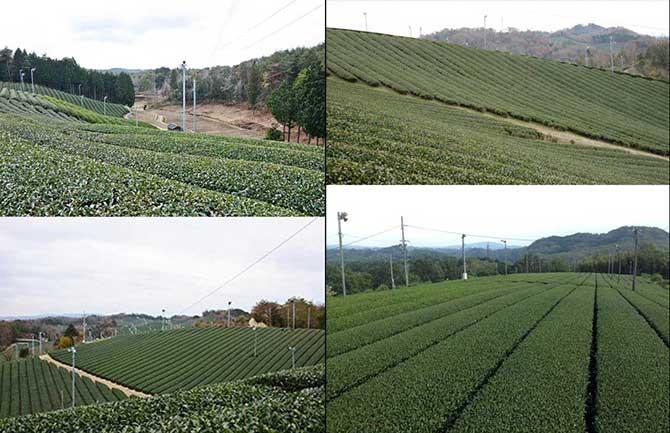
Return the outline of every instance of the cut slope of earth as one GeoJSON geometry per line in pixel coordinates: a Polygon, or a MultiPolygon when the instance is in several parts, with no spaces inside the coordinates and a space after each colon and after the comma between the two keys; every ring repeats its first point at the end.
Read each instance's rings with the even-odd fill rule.
{"type": "Polygon", "coordinates": [[[669,311],[661,307],[668,298],[668,291],[645,283],[643,291],[632,293],[623,276],[619,286],[607,275],[563,273],[559,274],[519,274],[422,285],[393,291],[358,294],[329,302],[328,320],[327,423],[329,432],[405,432],[443,433],[452,432],[562,432],[585,433],[613,431],[643,432],[667,430],[670,383],[667,332],[669,311]]]}
{"type": "Polygon", "coordinates": [[[530,128],[510,123],[504,118],[496,119],[486,114],[447,105],[442,102],[399,94],[380,87],[375,88],[362,83],[350,83],[332,76],[328,79],[327,96],[327,183],[342,184],[613,184],[667,184],[670,180],[668,160],[628,153],[624,150],[582,144],[560,143],[530,128]]]}
{"type": "Polygon", "coordinates": [[[196,389],[143,399],[130,399],[120,402],[85,407],[0,421],[0,433],[30,433],[57,432],[61,433],[98,432],[160,432],[183,433],[206,432],[255,433],[279,432],[288,433],[320,433],[325,431],[325,413],[323,391],[325,377],[323,365],[258,376],[241,381],[200,387],[196,389]]]}
{"type": "MultiPolygon", "coordinates": [[[[295,347],[295,361],[297,367],[313,365],[323,362],[325,355],[325,336],[322,330],[289,329],[272,328],[255,330],[250,328],[214,328],[187,328],[179,330],[116,337],[108,340],[79,346],[77,354],[77,366],[92,374],[140,391],[153,394],[189,389],[202,385],[236,380],[271,372],[291,368],[292,358],[288,347],[295,347]],[[257,338],[257,353],[254,357],[254,342],[257,338]]],[[[51,355],[62,362],[67,362],[69,355],[66,351],[57,351],[51,355]]]]}
{"type": "Polygon", "coordinates": [[[591,137],[664,155],[670,152],[670,85],[666,82],[619,74],[571,64],[423,40],[348,30],[327,29],[328,55],[328,71],[349,81],[362,81],[373,86],[385,86],[401,93],[510,116],[576,132],[591,137]]]}

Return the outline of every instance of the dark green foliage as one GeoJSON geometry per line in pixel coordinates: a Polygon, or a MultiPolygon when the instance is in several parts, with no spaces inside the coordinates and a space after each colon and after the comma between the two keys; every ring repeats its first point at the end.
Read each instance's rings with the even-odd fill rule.
{"type": "MultiPolygon", "coordinates": [[[[0,431],[2,431],[2,419],[43,412],[57,410],[71,405],[71,373],[48,362],[37,358],[23,360],[0,363],[0,431]]],[[[108,387],[77,375],[75,382],[76,393],[75,402],[77,406],[106,402],[112,402],[126,398],[124,393],[112,393],[108,387]]]]}
{"type": "Polygon", "coordinates": [[[10,60],[8,54],[0,55],[0,69],[2,69],[2,64],[9,65],[9,77],[0,72],[0,81],[12,81],[16,83],[20,82],[19,70],[23,69],[25,76],[26,90],[30,89],[30,69],[35,67],[34,79],[36,85],[41,85],[69,93],[79,95],[81,85],[81,92],[88,97],[102,101],[104,96],[108,96],[110,102],[128,105],[132,105],[134,101],[134,89],[129,76],[123,73],[118,75],[111,73],[85,69],[78,65],[75,59],[66,57],[60,60],[38,55],[34,52],[29,54],[25,50],[17,49],[10,60]]]}
{"type": "Polygon", "coordinates": [[[272,128],[267,131],[265,138],[267,140],[279,141],[283,141],[283,136],[282,132],[274,128],[272,128]]]}
{"type": "Polygon", "coordinates": [[[86,432],[109,433],[165,432],[178,433],[209,433],[218,432],[241,433],[323,433],[325,420],[323,389],[325,377],[323,366],[318,366],[280,374],[280,378],[267,377],[258,379],[258,383],[251,381],[205,386],[193,390],[143,399],[136,398],[117,403],[105,404],[70,410],[0,421],[0,433],[41,433],[45,432],[72,433],[86,432]]]}
{"type": "MultiPolygon", "coordinates": [[[[177,330],[121,336],[93,344],[78,346],[77,365],[83,370],[135,389],[154,394],[190,389],[202,385],[236,380],[291,368],[292,359],[287,347],[292,346],[297,348],[295,354],[297,367],[314,365],[323,362],[325,351],[324,343],[325,339],[324,331],[313,329],[264,328],[260,329],[234,327],[228,328],[211,327],[207,328],[186,328],[177,330]],[[254,331],[257,339],[257,356],[253,357],[254,331]],[[199,353],[198,357],[192,357],[193,353],[199,353]]],[[[52,357],[66,363],[71,355],[66,351],[56,351],[52,357]]]]}
{"type": "Polygon", "coordinates": [[[250,105],[255,112],[257,102],[260,91],[260,78],[258,74],[258,70],[255,62],[252,62],[249,68],[247,84],[246,88],[247,94],[247,98],[250,105]]]}

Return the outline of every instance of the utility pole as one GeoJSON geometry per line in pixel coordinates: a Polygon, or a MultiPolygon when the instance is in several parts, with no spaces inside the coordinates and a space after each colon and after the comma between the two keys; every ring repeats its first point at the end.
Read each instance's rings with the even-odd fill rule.
{"type": "Polygon", "coordinates": [[[528,265],[528,253],[526,253],[525,256],[525,270],[527,274],[529,272],[528,265]]]}
{"type": "Polygon", "coordinates": [[[621,259],[620,255],[618,251],[618,244],[615,245],[616,256],[618,263],[618,274],[617,279],[618,283],[620,281],[621,273],[621,259]]]}
{"type": "Polygon", "coordinates": [[[638,263],[638,251],[639,235],[639,231],[636,227],[634,230],[635,241],[634,246],[634,258],[633,269],[632,290],[635,291],[636,289],[636,279],[638,263]]]}
{"type": "Polygon", "coordinates": [[[254,341],[254,351],[253,356],[256,357],[257,355],[257,335],[256,330],[257,332],[257,328],[255,325],[253,329],[254,341]]]}
{"type": "Polygon", "coordinates": [[[34,73],[36,70],[36,68],[31,68],[30,72],[31,76],[31,81],[32,93],[35,93],[34,78],[34,73]]]}
{"type": "Polygon", "coordinates": [[[337,213],[339,244],[340,261],[343,296],[346,296],[346,284],[343,253],[342,238],[341,221],[348,222],[348,216],[347,212],[337,212],[337,213]]]}
{"type": "Polygon", "coordinates": [[[104,96],[103,101],[103,112],[105,116],[106,114],[106,102],[108,98],[107,96],[104,96]]]}
{"type": "Polygon", "coordinates": [[[72,353],[72,404],[73,409],[75,406],[75,376],[76,378],[75,361],[76,350],[75,346],[73,346],[68,349],[68,351],[72,353]]]}
{"type": "Polygon", "coordinates": [[[505,240],[500,241],[504,243],[504,263],[505,275],[509,274],[508,273],[507,264],[507,241],[505,240]]]}
{"type": "Polygon", "coordinates": [[[310,329],[311,329],[311,307],[308,306],[307,311],[307,328],[310,329]]]}
{"type": "Polygon", "coordinates": [[[420,27],[419,30],[419,38],[423,37],[422,36],[422,27],[420,27]]]}
{"type": "Polygon", "coordinates": [[[588,68],[589,66],[589,54],[590,46],[587,46],[585,54],[585,63],[588,68]]]}
{"type": "Polygon", "coordinates": [[[81,89],[82,84],[81,83],[78,85],[79,89],[80,101],[80,105],[83,106],[83,95],[81,89]]]}
{"type": "Polygon", "coordinates": [[[296,305],[294,300],[292,303],[292,329],[295,330],[296,312],[296,305]]]}
{"type": "Polygon", "coordinates": [[[394,289],[395,289],[395,283],[393,269],[393,254],[391,254],[390,257],[390,266],[391,284],[391,288],[394,289]]]}
{"type": "Polygon", "coordinates": [[[196,80],[194,77],[193,82],[193,131],[195,134],[196,130],[196,121],[197,123],[196,116],[196,80]]]}
{"type": "Polygon", "coordinates": [[[489,248],[489,242],[487,242],[486,253],[487,260],[488,259],[490,259],[489,248]]]}
{"type": "Polygon", "coordinates": [[[231,321],[231,305],[232,301],[228,301],[228,305],[227,320],[227,327],[230,327],[231,321]]]}
{"type": "Polygon", "coordinates": [[[486,49],[487,45],[487,40],[486,23],[487,15],[484,15],[484,49],[486,49]]]}
{"type": "Polygon", "coordinates": [[[367,12],[364,12],[363,15],[364,15],[365,25],[365,29],[366,33],[368,31],[367,16],[367,12]]]}
{"type": "Polygon", "coordinates": [[[291,353],[292,363],[292,369],[295,369],[295,353],[296,347],[294,346],[289,346],[288,349],[291,353]]]}
{"type": "Polygon", "coordinates": [[[610,35],[610,49],[611,67],[611,71],[613,74],[614,69],[613,50],[613,37],[614,36],[610,35]]]}
{"type": "Polygon", "coordinates": [[[165,315],[165,309],[162,309],[162,322],[161,331],[165,331],[166,320],[165,315]]]}
{"type": "Polygon", "coordinates": [[[84,311],[83,320],[83,341],[85,344],[86,340],[86,314],[84,311]]]}
{"type": "Polygon", "coordinates": [[[41,355],[43,354],[42,345],[42,336],[43,332],[40,331],[38,335],[39,341],[39,354],[41,355]]]}
{"type": "Polygon", "coordinates": [[[462,280],[467,280],[467,274],[466,259],[464,243],[464,240],[466,236],[465,234],[462,234],[462,248],[463,268],[462,280]]]}
{"type": "Polygon", "coordinates": [[[412,30],[411,25],[407,27],[409,27],[409,35],[411,39],[412,36],[412,30]]]}
{"type": "Polygon", "coordinates": [[[186,130],[185,126],[186,122],[186,83],[186,64],[185,59],[181,65],[182,73],[182,131],[185,132],[186,130]]]}
{"type": "Polygon", "coordinates": [[[401,218],[401,238],[403,250],[404,258],[404,269],[405,283],[407,288],[409,286],[408,277],[408,273],[407,250],[407,243],[405,238],[404,229],[404,219],[402,215],[401,218]]]}

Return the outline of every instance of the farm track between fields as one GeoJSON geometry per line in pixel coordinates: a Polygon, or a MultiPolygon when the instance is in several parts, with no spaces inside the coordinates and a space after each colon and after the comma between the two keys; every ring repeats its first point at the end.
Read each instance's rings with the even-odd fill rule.
{"type": "MultiPolygon", "coordinates": [[[[498,313],[523,302],[533,297],[546,293],[554,288],[567,283],[558,283],[546,289],[528,295],[507,305],[505,305],[498,309],[494,310],[451,332],[442,338],[438,339],[423,347],[410,353],[406,356],[402,357],[387,365],[382,369],[378,370],[373,373],[365,375],[351,384],[344,387],[336,392],[331,394],[326,398],[331,402],[358,387],[364,384],[373,378],[395,368],[425,352],[435,346],[464,331],[493,316],[498,313]]],[[[374,343],[379,343],[393,336],[377,341],[374,343]]],[[[460,311],[467,311],[475,306],[460,311]]],[[[422,324],[424,326],[435,320],[422,324]]],[[[347,353],[364,348],[364,346],[347,353]]],[[[331,361],[337,357],[331,358],[331,361]]],[[[485,305],[484,303],[477,306],[485,305]]],[[[403,334],[401,333],[395,335],[403,334]]]]}
{"type": "Polygon", "coordinates": [[[536,321],[533,324],[505,353],[498,361],[493,368],[483,376],[481,381],[471,392],[467,399],[463,401],[455,411],[446,419],[440,432],[449,432],[469,405],[473,402],[484,388],[503,365],[505,362],[515,351],[531,334],[538,326],[544,320],[549,316],[560,303],[574,292],[581,284],[577,285],[566,294],[562,296],[536,321]]]}
{"type": "MultiPolygon", "coordinates": [[[[504,116],[482,111],[441,100],[433,100],[449,107],[480,116],[485,117],[517,126],[529,128],[534,130],[546,137],[551,137],[559,141],[555,144],[575,144],[591,147],[626,151],[629,154],[659,159],[670,163],[670,157],[643,150],[637,149],[603,140],[596,139],[571,131],[564,131],[545,125],[536,122],[528,121],[517,118],[512,115],[504,116]]],[[[377,87],[371,87],[372,90],[383,92],[388,92],[415,100],[425,100],[417,95],[405,94],[383,84],[377,87]]]]}
{"type": "MultiPolygon", "coordinates": [[[[102,383],[111,389],[117,389],[122,392],[127,396],[146,398],[150,397],[151,395],[122,385],[104,378],[92,374],[80,368],[77,368],[77,374],[81,376],[87,377],[94,382],[102,383]]],[[[72,372],[72,367],[57,360],[46,354],[39,357],[39,358],[69,372],[72,372]]]]}
{"type": "Polygon", "coordinates": [[[597,433],[596,422],[597,413],[598,379],[598,361],[597,357],[598,349],[598,304],[597,299],[598,289],[597,284],[594,289],[594,296],[591,335],[591,345],[589,355],[589,362],[588,369],[589,373],[584,412],[585,433],[597,433]]]}

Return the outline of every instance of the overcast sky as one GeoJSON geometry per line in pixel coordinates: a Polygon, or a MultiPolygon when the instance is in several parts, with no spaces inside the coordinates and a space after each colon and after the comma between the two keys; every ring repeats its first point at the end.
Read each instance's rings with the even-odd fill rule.
{"type": "Polygon", "coordinates": [[[413,36],[418,36],[420,27],[425,35],[446,28],[483,27],[484,15],[488,15],[487,20],[487,28],[492,28],[498,31],[502,28],[515,27],[521,30],[533,30],[554,31],[582,24],[594,23],[605,27],[622,26],[643,34],[657,35],[668,35],[669,11],[668,1],[518,1],[446,1],[328,0],[327,23],[329,27],[333,27],[364,30],[364,12],[367,12],[368,31],[407,36],[412,25],[413,36]]]}
{"type": "MultiPolygon", "coordinates": [[[[337,211],[347,211],[350,221],[343,223],[344,243],[355,242],[360,238],[400,225],[400,217],[404,216],[405,224],[453,232],[492,236],[491,242],[512,238],[533,239],[555,235],[567,235],[579,232],[603,233],[625,225],[653,226],[668,230],[669,210],[668,186],[417,186],[329,186],[327,192],[327,245],[337,245],[337,211]]],[[[410,228],[405,233],[412,246],[443,246],[460,244],[460,236],[410,228]]],[[[401,234],[399,228],[387,233],[356,244],[362,246],[386,246],[400,243],[401,234]]],[[[486,242],[490,239],[468,238],[466,242],[486,242]]],[[[509,245],[525,245],[531,242],[510,241],[509,245]]]]}
{"type": "MultiPolygon", "coordinates": [[[[0,316],[21,316],[51,313],[101,313],[135,312],[156,315],[164,308],[169,316],[177,313],[211,291],[309,222],[311,218],[60,218],[0,218],[0,316]]],[[[230,299],[233,306],[247,311],[261,298],[284,302],[289,296],[301,296],[319,303],[324,303],[323,246],[324,221],[320,218],[258,265],[185,314],[199,314],[206,309],[224,309],[230,299]]]]}
{"type": "Polygon", "coordinates": [[[323,0],[193,0],[130,0],[96,1],[72,0],[65,2],[49,0],[33,0],[28,3],[15,1],[3,2],[0,30],[0,46],[19,47],[53,57],[74,57],[84,68],[105,69],[114,67],[135,68],[177,67],[183,60],[194,67],[236,64],[252,58],[271,54],[277,50],[316,45],[324,40],[325,9],[323,0]]]}

